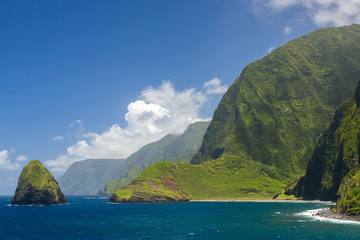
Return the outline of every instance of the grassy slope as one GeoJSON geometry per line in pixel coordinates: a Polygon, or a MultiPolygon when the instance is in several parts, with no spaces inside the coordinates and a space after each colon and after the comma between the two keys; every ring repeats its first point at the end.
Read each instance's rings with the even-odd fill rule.
{"type": "Polygon", "coordinates": [[[150,195],[154,193],[159,193],[167,196],[174,197],[185,195],[189,199],[234,199],[271,198],[285,187],[289,179],[285,179],[280,176],[274,168],[254,161],[242,161],[234,157],[227,156],[226,158],[195,165],[186,163],[179,163],[163,162],[155,164],[149,167],[130,185],[115,192],[116,198],[124,200],[128,199],[136,193],[140,193],[144,192],[150,195]],[[177,187],[167,187],[166,182],[169,179],[175,183],[177,187]]]}
{"type": "Polygon", "coordinates": [[[345,175],[355,169],[359,167],[360,143],[360,85],[359,85],[353,98],[342,105],[336,113],[330,128],[321,136],[310,160],[308,166],[305,176],[300,179],[294,190],[296,195],[309,199],[336,200],[339,187],[345,175]]]}
{"type": "Polygon", "coordinates": [[[152,164],[157,162],[166,160],[174,162],[184,161],[185,162],[189,162],[193,156],[198,150],[201,144],[203,137],[210,122],[197,122],[190,125],[184,133],[180,135],[168,135],[156,142],[148,144],[132,155],[116,170],[112,177],[113,180],[109,181],[106,185],[106,191],[109,193],[113,193],[116,189],[127,185],[138,176],[140,175],[143,169],[152,164]]]}
{"type": "MultiPolygon", "coordinates": [[[[294,181],[304,172],[308,160],[316,143],[316,139],[329,125],[336,108],[352,95],[360,72],[360,25],[353,25],[348,27],[324,29],[290,42],[264,58],[247,66],[225,95],[216,110],[199,152],[191,162],[199,165],[174,165],[175,171],[156,165],[150,169],[159,167],[161,169],[146,170],[140,177],[141,181],[134,181],[125,191],[134,193],[144,191],[142,185],[152,181],[156,182],[169,175],[175,179],[187,194],[189,198],[269,198],[276,192],[281,192],[286,183],[294,181]],[[211,171],[211,165],[218,165],[219,169],[211,171]],[[233,168],[237,166],[235,175],[233,168]]],[[[156,185],[152,184],[151,191],[156,190],[156,185]]],[[[123,189],[116,192],[120,196],[123,189]]],[[[163,187],[163,183],[159,183],[159,188],[163,187]]]]}
{"type": "Polygon", "coordinates": [[[32,185],[33,187],[40,188],[49,187],[54,188],[58,185],[56,185],[56,181],[51,181],[56,179],[51,175],[51,174],[44,166],[41,162],[36,160],[31,160],[23,170],[19,178],[19,185],[23,185],[28,184],[32,185]]]}

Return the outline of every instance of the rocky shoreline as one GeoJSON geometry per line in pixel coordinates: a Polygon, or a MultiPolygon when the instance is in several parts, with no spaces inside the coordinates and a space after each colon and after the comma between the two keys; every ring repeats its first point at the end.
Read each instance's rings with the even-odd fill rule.
{"type": "Polygon", "coordinates": [[[337,212],[333,209],[325,209],[321,211],[320,211],[314,215],[316,216],[325,218],[329,218],[337,220],[355,221],[360,223],[360,216],[351,216],[343,214],[337,212]]]}
{"type": "Polygon", "coordinates": [[[328,221],[332,222],[343,223],[360,224],[360,216],[351,216],[343,214],[337,212],[332,208],[323,208],[325,209],[320,209],[310,210],[299,214],[299,215],[314,218],[321,221],[328,221]]]}

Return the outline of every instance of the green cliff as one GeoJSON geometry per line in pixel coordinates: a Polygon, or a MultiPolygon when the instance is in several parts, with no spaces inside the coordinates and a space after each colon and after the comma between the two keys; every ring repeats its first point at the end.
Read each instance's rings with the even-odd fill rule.
{"type": "Polygon", "coordinates": [[[247,158],[274,166],[285,176],[295,176],[303,171],[314,147],[316,138],[327,128],[337,107],[352,95],[360,72],[360,24],[346,27],[323,29],[289,42],[262,59],[247,66],[225,95],[215,112],[213,119],[205,135],[200,151],[193,160],[193,163],[198,163],[212,159],[216,159],[223,155],[243,155],[247,158]]]}
{"type": "MultiPolygon", "coordinates": [[[[327,129],[337,108],[353,95],[360,72],[360,25],[353,25],[345,27],[322,29],[290,42],[260,60],[248,65],[232,85],[222,99],[207,130],[201,147],[198,153],[192,160],[192,164],[173,164],[165,169],[161,164],[153,166],[142,174],[139,179],[126,188],[128,196],[144,190],[160,189],[165,187],[162,180],[169,177],[180,187],[180,191],[186,193],[188,198],[271,198],[276,192],[280,192],[290,182],[294,181],[305,172],[307,163],[316,144],[316,140],[321,133],[327,129]],[[150,182],[152,187],[146,188],[150,182]]],[[[121,196],[121,189],[115,193],[121,196]]]]}
{"type": "Polygon", "coordinates": [[[106,184],[105,192],[112,193],[118,188],[126,186],[133,180],[140,175],[145,168],[154,163],[162,161],[183,162],[190,162],[191,159],[198,150],[202,142],[203,137],[208,126],[209,126],[209,122],[197,122],[192,124],[186,129],[184,133],[177,135],[170,134],[156,142],[148,144],[143,147],[138,151],[133,154],[122,164],[121,164],[113,174],[111,179],[115,179],[106,184]]]}
{"type": "MultiPolygon", "coordinates": [[[[319,138],[318,143],[309,161],[307,170],[305,176],[300,179],[293,192],[296,196],[306,198],[304,199],[336,200],[339,187],[345,175],[359,167],[360,127],[360,84],[355,92],[355,96],[345,103],[338,109],[332,122],[328,130],[319,138]]],[[[346,186],[353,183],[345,183],[346,186]]],[[[352,181],[348,179],[344,182],[352,181]]]]}
{"type": "Polygon", "coordinates": [[[66,200],[56,180],[40,161],[32,160],[27,165],[22,171],[18,181],[18,185],[16,189],[15,194],[12,200],[12,204],[20,205],[41,204],[45,205],[52,204],[65,203],[66,200]]]}
{"type": "Polygon", "coordinates": [[[360,216],[360,170],[356,170],[358,171],[353,171],[346,176],[342,182],[340,186],[338,194],[340,196],[336,204],[336,206],[335,210],[343,214],[360,216]]]}

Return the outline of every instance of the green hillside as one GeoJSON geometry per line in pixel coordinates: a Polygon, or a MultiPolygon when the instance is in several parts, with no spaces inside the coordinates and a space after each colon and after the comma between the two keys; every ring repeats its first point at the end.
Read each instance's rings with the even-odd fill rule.
{"type": "Polygon", "coordinates": [[[353,171],[347,175],[346,176],[342,182],[340,186],[339,191],[338,193],[340,197],[336,204],[336,206],[335,210],[343,214],[360,216],[360,170],[356,170],[358,171],[353,171]]]}
{"type": "Polygon", "coordinates": [[[336,200],[339,187],[345,175],[355,169],[359,168],[360,154],[360,86],[356,90],[355,96],[350,100],[342,105],[336,113],[330,128],[319,138],[318,143],[310,160],[308,166],[305,176],[301,178],[293,191],[294,195],[308,199],[336,200]]]}
{"type": "Polygon", "coordinates": [[[104,189],[106,182],[110,180],[116,169],[124,163],[124,160],[114,159],[89,159],[87,160],[79,161],[72,164],[60,178],[59,183],[63,190],[66,195],[92,195],[96,194],[104,189]]]}
{"type": "MultiPolygon", "coordinates": [[[[316,139],[330,124],[336,109],[345,101],[352,96],[360,73],[360,24],[345,27],[322,29],[290,42],[261,59],[247,66],[222,99],[206,132],[201,148],[192,161],[193,165],[173,165],[172,169],[193,169],[192,174],[180,174],[187,171],[173,170],[165,168],[153,169],[152,174],[147,174],[147,170],[141,176],[142,181],[135,180],[127,189],[128,199],[130,194],[143,191],[147,183],[151,183],[152,188],[146,188],[147,192],[166,187],[161,180],[171,175],[182,193],[188,194],[187,198],[214,198],[271,197],[272,192],[279,192],[286,183],[294,181],[305,172],[307,162],[316,144],[316,139]],[[224,174],[207,167],[212,165],[220,166],[224,174]],[[184,187],[186,182],[191,183],[191,190],[184,187]],[[202,181],[198,179],[200,171],[204,176],[202,181]],[[264,188],[258,184],[260,182],[269,186],[264,188]],[[213,185],[217,180],[226,183],[213,185]],[[205,185],[210,186],[211,193],[205,194],[209,189],[205,185]],[[236,165],[236,171],[232,169],[236,165]]],[[[121,199],[121,190],[116,193],[117,199],[121,199]]]]}
{"type": "Polygon", "coordinates": [[[106,184],[106,192],[113,193],[116,189],[127,185],[134,179],[140,175],[143,169],[152,164],[157,162],[166,160],[174,162],[184,161],[182,162],[190,162],[191,159],[198,150],[201,144],[203,137],[210,122],[197,122],[190,125],[182,135],[168,135],[156,142],[146,145],[138,151],[131,155],[113,174],[111,179],[114,179],[106,184]]]}
{"type": "Polygon", "coordinates": [[[262,198],[267,199],[271,198],[287,185],[288,179],[284,179],[270,166],[254,161],[243,161],[237,158],[225,158],[214,161],[209,161],[202,164],[196,164],[163,162],[155,164],[145,169],[141,175],[129,185],[116,191],[112,197],[112,201],[152,201],[165,200],[172,201],[192,199],[258,199],[262,198]]]}
{"type": "Polygon", "coordinates": [[[348,27],[323,29],[290,42],[262,59],[247,66],[225,95],[215,112],[213,119],[205,135],[204,140],[199,152],[192,162],[198,163],[224,155],[245,155],[247,158],[277,167],[282,175],[295,176],[303,171],[314,147],[316,138],[328,127],[336,108],[352,95],[360,72],[360,25],[353,25],[348,27]]]}

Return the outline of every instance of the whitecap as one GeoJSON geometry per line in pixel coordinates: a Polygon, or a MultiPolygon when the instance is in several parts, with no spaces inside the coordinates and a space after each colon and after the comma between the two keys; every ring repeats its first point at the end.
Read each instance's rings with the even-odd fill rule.
{"type": "Polygon", "coordinates": [[[316,221],[328,222],[332,223],[341,224],[360,224],[360,222],[359,221],[349,220],[338,219],[327,217],[320,216],[317,214],[323,211],[329,210],[329,208],[323,208],[319,209],[309,210],[303,212],[297,213],[294,215],[309,218],[310,218],[316,221]]]}

